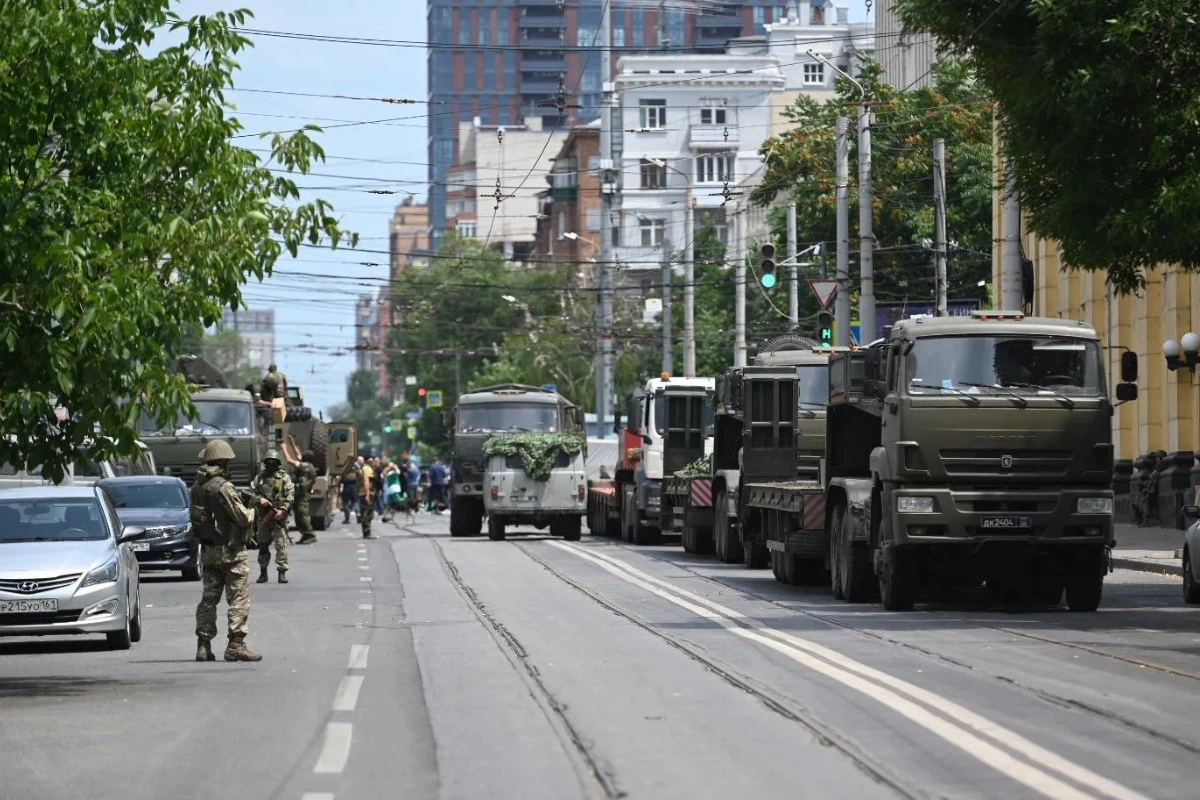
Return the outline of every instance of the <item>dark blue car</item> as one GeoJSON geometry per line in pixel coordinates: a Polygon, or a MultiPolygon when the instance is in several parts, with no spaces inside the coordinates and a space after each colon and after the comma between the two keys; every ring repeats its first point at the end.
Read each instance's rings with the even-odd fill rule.
{"type": "Polygon", "coordinates": [[[129,476],[103,479],[97,483],[108,495],[123,525],[146,528],[146,537],[132,545],[142,571],[179,570],[185,580],[198,580],[200,576],[199,545],[192,533],[190,521],[190,497],[187,486],[180,478],[168,476],[129,476]]]}

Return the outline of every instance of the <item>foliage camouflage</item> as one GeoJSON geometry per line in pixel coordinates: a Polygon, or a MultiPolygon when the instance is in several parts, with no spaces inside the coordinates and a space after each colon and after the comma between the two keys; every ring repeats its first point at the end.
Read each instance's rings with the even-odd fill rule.
{"type": "Polygon", "coordinates": [[[680,469],[676,470],[674,474],[678,477],[692,478],[693,477],[707,477],[712,475],[712,459],[711,455],[706,455],[701,457],[680,469]]]}
{"type": "Polygon", "coordinates": [[[521,432],[496,435],[485,442],[483,448],[484,454],[488,456],[499,455],[510,457],[514,456],[522,458],[524,472],[535,481],[543,482],[549,479],[555,462],[560,452],[573,456],[584,451],[586,447],[586,440],[580,436],[556,432],[521,432]]]}
{"type": "MultiPolygon", "coordinates": [[[[990,277],[992,241],[992,108],[963,65],[945,64],[936,68],[933,87],[900,92],[883,82],[880,65],[865,61],[858,79],[876,110],[872,133],[872,185],[874,196],[874,271],[876,301],[931,301],[935,291],[932,242],[934,229],[932,139],[945,138],[947,168],[947,238],[958,245],[950,248],[948,282],[952,297],[986,299],[977,283],[990,277]]],[[[843,115],[850,119],[850,205],[852,252],[857,250],[858,193],[855,187],[859,91],[850,81],[837,79],[837,95],[826,102],[802,95],[784,114],[795,127],[766,141],[761,149],[768,165],[762,185],[751,194],[751,201],[763,206],[796,201],[800,248],[822,241],[830,247],[823,255],[830,278],[834,276],[836,232],[836,118],[843,115]]],[[[780,208],[773,213],[773,237],[781,251],[786,238],[785,211],[780,208]]],[[[819,309],[811,291],[800,292],[802,317],[814,319],[819,309]]],[[[851,266],[852,293],[857,295],[858,269],[851,266]]],[[[806,277],[822,277],[819,269],[813,268],[806,277]]]]}
{"type": "Polygon", "coordinates": [[[1187,271],[1200,271],[1200,128],[1195,124],[1200,105],[1192,77],[1200,73],[1200,25],[1195,0],[1126,0],[1122,2],[975,2],[971,0],[900,0],[897,11],[908,29],[931,31],[947,52],[968,54],[981,83],[998,101],[1003,153],[1015,167],[1017,189],[1029,229],[1061,243],[1064,263],[1084,270],[1106,270],[1115,290],[1124,294],[1144,285],[1144,271],[1159,264],[1177,264],[1187,271]]]}
{"type": "Polygon", "coordinates": [[[326,202],[301,203],[291,173],[304,173],[324,152],[304,132],[270,136],[270,166],[232,137],[246,134],[224,98],[236,68],[234,57],[251,43],[235,30],[251,17],[244,10],[184,19],[171,11],[172,0],[108,0],[98,3],[23,0],[4,4],[0,43],[0,153],[0,308],[0,343],[6,364],[0,379],[0,428],[13,437],[0,440],[0,460],[28,467],[41,465],[47,478],[60,480],[76,446],[98,431],[113,439],[97,440],[96,457],[136,454],[138,400],[158,420],[193,411],[186,381],[172,370],[185,334],[220,321],[223,309],[240,307],[245,280],[266,278],[285,249],[295,257],[302,244],[337,243],[344,236],[326,202]],[[59,425],[47,426],[56,400],[74,415],[59,425]],[[158,36],[170,30],[176,43],[156,50],[158,36]]]}

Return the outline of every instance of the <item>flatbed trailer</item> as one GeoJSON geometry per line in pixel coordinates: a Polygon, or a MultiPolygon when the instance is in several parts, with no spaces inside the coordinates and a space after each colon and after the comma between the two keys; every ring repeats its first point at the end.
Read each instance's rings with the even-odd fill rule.
{"type": "Polygon", "coordinates": [[[764,540],[773,573],[778,580],[795,585],[827,584],[827,557],[829,550],[829,534],[826,523],[826,496],[823,482],[819,480],[749,482],[744,486],[746,535],[764,540]]]}
{"type": "Polygon", "coordinates": [[[586,518],[589,531],[592,535],[619,536],[621,531],[621,497],[617,481],[609,479],[590,480],[588,486],[588,497],[586,518]]]}
{"type": "Polygon", "coordinates": [[[663,512],[664,526],[681,535],[682,545],[685,552],[696,554],[710,554],[713,550],[713,478],[709,476],[673,476],[664,480],[663,497],[663,512]]]}

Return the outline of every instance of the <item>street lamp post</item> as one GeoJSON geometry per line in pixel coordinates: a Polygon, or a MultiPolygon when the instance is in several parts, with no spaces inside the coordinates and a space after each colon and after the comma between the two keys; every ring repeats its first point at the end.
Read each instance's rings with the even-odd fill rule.
{"type": "Polygon", "coordinates": [[[1189,331],[1182,336],[1179,341],[1169,340],[1163,343],[1162,348],[1169,370],[1174,371],[1186,367],[1191,373],[1195,375],[1197,365],[1200,361],[1200,334],[1189,331]]]}
{"type": "Polygon", "coordinates": [[[694,228],[693,187],[691,175],[680,170],[661,159],[650,158],[651,163],[676,173],[684,178],[686,187],[684,231],[685,244],[684,259],[684,318],[683,322],[684,348],[684,376],[690,378],[695,377],[696,365],[694,314],[695,289],[694,284],[694,228]]]}

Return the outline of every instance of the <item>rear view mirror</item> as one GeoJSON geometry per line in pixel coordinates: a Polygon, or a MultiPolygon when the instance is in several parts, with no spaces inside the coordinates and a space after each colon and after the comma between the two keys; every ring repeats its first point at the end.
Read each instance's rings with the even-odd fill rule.
{"type": "Polygon", "coordinates": [[[1139,367],[1137,354],[1131,351],[1127,351],[1122,354],[1120,363],[1121,377],[1122,382],[1129,383],[1136,383],[1138,379],[1138,371],[1139,367]]]}
{"type": "Polygon", "coordinates": [[[641,440],[645,445],[650,445],[653,443],[651,438],[648,434],[644,434],[641,436],[641,440]]]}
{"type": "Polygon", "coordinates": [[[586,428],[586,413],[582,407],[575,407],[574,413],[576,424],[582,427],[586,428]]]}
{"type": "Polygon", "coordinates": [[[1181,513],[1185,518],[1200,519],[1200,506],[1194,505],[1186,505],[1181,507],[1181,513]]]}
{"type": "Polygon", "coordinates": [[[1136,383],[1120,383],[1115,387],[1116,399],[1120,402],[1129,402],[1137,399],[1138,395],[1138,387],[1136,383]]]}
{"type": "Polygon", "coordinates": [[[125,526],[118,537],[118,543],[124,543],[144,539],[147,531],[144,527],[138,526],[125,526]]]}

